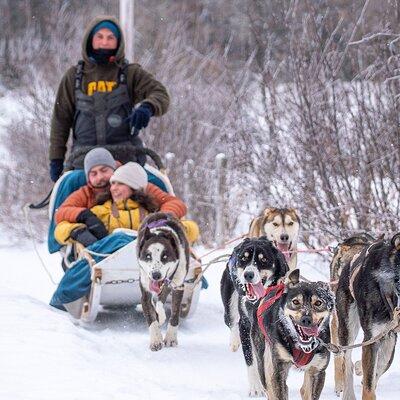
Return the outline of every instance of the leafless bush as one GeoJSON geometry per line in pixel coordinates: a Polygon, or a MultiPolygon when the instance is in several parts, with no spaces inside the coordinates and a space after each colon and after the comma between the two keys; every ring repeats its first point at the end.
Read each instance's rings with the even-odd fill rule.
{"type": "Polygon", "coordinates": [[[250,137],[258,160],[253,165],[252,174],[270,177],[260,192],[267,204],[290,205],[297,207],[303,216],[306,242],[315,239],[321,243],[362,230],[378,233],[389,233],[399,230],[400,193],[399,164],[398,81],[398,71],[399,55],[388,52],[388,42],[399,36],[392,32],[384,40],[369,44],[367,56],[359,57],[358,45],[366,47],[365,40],[355,43],[355,29],[361,22],[365,8],[359,9],[359,17],[347,32],[342,32],[342,43],[350,42],[341,47],[336,45],[334,38],[343,23],[339,17],[329,30],[321,19],[321,11],[313,8],[314,3],[306,1],[300,17],[296,8],[288,8],[286,25],[289,48],[280,65],[272,66],[267,62],[258,63],[260,81],[257,104],[254,108],[258,110],[253,123],[256,133],[250,137]],[[354,78],[349,83],[340,78],[344,63],[350,63],[354,78]],[[282,68],[291,79],[283,84],[279,77],[282,68]],[[272,156],[267,163],[260,162],[266,153],[272,156]],[[255,145],[264,142],[264,147],[255,145]]]}
{"type": "MultiPolygon", "coordinates": [[[[147,145],[162,154],[172,152],[177,154],[170,175],[177,192],[191,204],[191,216],[200,223],[204,241],[210,242],[213,236],[215,215],[213,185],[216,153],[224,152],[228,158],[226,206],[227,235],[231,236],[239,215],[254,213],[263,206],[293,206],[300,210],[304,225],[304,240],[309,243],[324,243],[362,229],[375,233],[399,230],[400,195],[399,124],[399,2],[386,0],[328,1],[294,1],[234,0],[230,2],[188,1],[160,2],[155,0],[137,1],[136,12],[135,59],[167,86],[173,99],[170,110],[163,118],[154,118],[149,128],[141,134],[147,145]],[[188,158],[195,162],[188,180],[190,191],[184,190],[183,179],[188,158]]],[[[64,70],[79,59],[80,43],[83,27],[91,16],[100,10],[90,10],[89,1],[85,14],[74,2],[76,10],[62,2],[56,2],[47,19],[52,26],[46,33],[46,41],[32,44],[32,51],[37,56],[31,70],[18,70],[26,87],[22,111],[8,128],[3,142],[15,160],[1,167],[9,188],[21,188],[2,192],[1,222],[12,224],[24,232],[18,209],[26,201],[41,198],[50,186],[47,168],[48,131],[54,91],[64,70]]],[[[29,27],[19,45],[12,45],[14,54],[9,62],[16,67],[29,64],[29,48],[24,47],[33,27],[29,27]]]]}

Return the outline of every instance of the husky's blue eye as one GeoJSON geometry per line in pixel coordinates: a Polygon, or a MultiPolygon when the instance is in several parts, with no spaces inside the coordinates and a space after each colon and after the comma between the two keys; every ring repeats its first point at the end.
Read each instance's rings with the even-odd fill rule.
{"type": "Polygon", "coordinates": [[[145,259],[147,260],[151,260],[152,258],[150,253],[148,253],[147,255],[146,253],[145,259]]]}
{"type": "Polygon", "coordinates": [[[166,260],[167,259],[167,255],[163,255],[162,258],[162,260],[166,260]]]}

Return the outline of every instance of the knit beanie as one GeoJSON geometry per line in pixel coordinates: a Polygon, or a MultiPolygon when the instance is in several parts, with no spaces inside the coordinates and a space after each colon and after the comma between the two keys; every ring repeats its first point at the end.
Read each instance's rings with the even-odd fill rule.
{"type": "Polygon", "coordinates": [[[140,164],[133,162],[129,162],[116,169],[116,170],[110,179],[110,183],[118,182],[125,184],[134,190],[146,189],[148,182],[148,177],[146,172],[144,168],[140,164]]]}
{"type": "Polygon", "coordinates": [[[108,166],[115,170],[116,166],[116,162],[111,154],[108,150],[104,148],[99,147],[91,150],[87,153],[84,159],[84,169],[87,181],[88,181],[88,176],[91,169],[96,166],[103,165],[108,166]]]}
{"type": "Polygon", "coordinates": [[[92,37],[100,30],[105,28],[110,30],[113,33],[117,40],[119,40],[121,36],[121,33],[119,28],[114,22],[107,20],[99,22],[97,25],[96,24],[93,28],[90,33],[90,38],[94,38],[92,37]]]}

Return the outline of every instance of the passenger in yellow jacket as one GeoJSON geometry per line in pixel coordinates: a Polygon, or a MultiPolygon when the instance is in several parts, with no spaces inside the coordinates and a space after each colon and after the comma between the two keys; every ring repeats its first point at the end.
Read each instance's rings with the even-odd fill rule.
{"type": "MultiPolygon", "coordinates": [[[[99,218],[106,228],[110,234],[117,228],[125,228],[137,231],[140,227],[141,223],[149,213],[158,211],[160,203],[158,199],[148,194],[145,190],[148,185],[147,174],[143,168],[137,163],[129,162],[116,170],[110,180],[111,185],[110,190],[110,195],[103,199],[99,199],[99,203],[102,203],[91,208],[91,211],[99,218]]],[[[61,244],[66,244],[73,241],[77,231],[81,237],[87,232],[81,232],[87,228],[83,223],[73,223],[66,221],[61,221],[56,227],[54,235],[57,241],[61,244]]],[[[199,230],[198,226],[194,221],[182,220],[182,224],[186,232],[189,243],[193,243],[199,237],[199,230]]],[[[88,238],[87,246],[90,241],[88,238]]],[[[86,235],[90,235],[89,231],[86,235]]]]}

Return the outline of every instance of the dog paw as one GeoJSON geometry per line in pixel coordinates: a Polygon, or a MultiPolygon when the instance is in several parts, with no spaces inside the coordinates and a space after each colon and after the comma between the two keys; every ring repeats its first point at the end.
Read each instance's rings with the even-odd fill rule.
{"type": "Polygon", "coordinates": [[[163,346],[163,342],[162,341],[160,342],[154,342],[150,343],[150,350],[153,351],[157,351],[161,350],[163,346]]]}
{"type": "Polygon", "coordinates": [[[177,326],[175,327],[169,324],[167,330],[164,341],[165,346],[168,347],[176,347],[178,344],[177,335],[177,331],[178,327],[177,326]]]}
{"type": "Polygon", "coordinates": [[[154,321],[149,327],[150,337],[150,349],[153,351],[157,351],[162,349],[163,345],[163,341],[162,336],[158,322],[154,321]]]}
{"type": "Polygon", "coordinates": [[[175,339],[170,340],[170,339],[165,338],[164,341],[165,348],[166,347],[177,347],[178,343],[179,342],[175,339]]]}
{"type": "Polygon", "coordinates": [[[335,389],[335,395],[338,397],[340,397],[342,392],[342,390],[340,389],[335,389]]]}
{"type": "Polygon", "coordinates": [[[362,376],[363,374],[362,368],[362,364],[360,360],[358,361],[356,361],[354,365],[355,373],[358,376],[362,376]]]}
{"type": "Polygon", "coordinates": [[[263,389],[261,388],[250,388],[248,395],[248,396],[253,398],[258,397],[265,397],[265,393],[263,389]]]}

